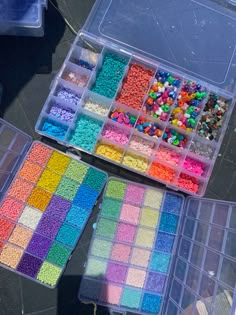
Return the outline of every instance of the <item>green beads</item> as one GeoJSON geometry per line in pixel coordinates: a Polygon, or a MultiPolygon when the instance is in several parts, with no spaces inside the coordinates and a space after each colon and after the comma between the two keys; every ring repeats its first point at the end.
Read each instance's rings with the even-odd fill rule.
{"type": "Polygon", "coordinates": [[[110,180],[107,186],[106,191],[106,195],[107,197],[111,197],[117,199],[123,199],[124,195],[125,195],[126,185],[125,183],[116,181],[110,180]]]}
{"type": "Polygon", "coordinates": [[[51,286],[55,286],[60,276],[62,270],[61,269],[61,268],[55,266],[48,262],[44,262],[40,269],[40,270],[37,277],[38,280],[46,284],[51,286]]]}
{"type": "Polygon", "coordinates": [[[92,86],[92,91],[108,98],[112,98],[115,96],[119,82],[120,82],[123,76],[124,71],[126,64],[127,66],[127,62],[126,60],[111,53],[106,53],[104,59],[102,66],[97,75],[95,83],[93,87],[92,86]]]}
{"type": "Polygon", "coordinates": [[[62,245],[62,244],[55,242],[51,247],[47,257],[46,260],[61,267],[64,267],[71,253],[71,250],[70,250],[62,245]]]}

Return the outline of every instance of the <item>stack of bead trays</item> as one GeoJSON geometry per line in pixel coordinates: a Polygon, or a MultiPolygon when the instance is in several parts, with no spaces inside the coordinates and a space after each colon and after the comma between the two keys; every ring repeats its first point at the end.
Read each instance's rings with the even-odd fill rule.
{"type": "Polygon", "coordinates": [[[154,62],[112,47],[102,46],[92,40],[88,42],[81,39],[76,39],[61,69],[52,84],[50,93],[39,117],[35,128],[38,133],[49,137],[64,145],[73,147],[89,153],[155,180],[161,182],[170,188],[183,191],[193,195],[203,196],[205,192],[213,167],[221,145],[233,107],[233,98],[231,94],[221,90],[214,91],[214,86],[172,71],[154,62]]]}

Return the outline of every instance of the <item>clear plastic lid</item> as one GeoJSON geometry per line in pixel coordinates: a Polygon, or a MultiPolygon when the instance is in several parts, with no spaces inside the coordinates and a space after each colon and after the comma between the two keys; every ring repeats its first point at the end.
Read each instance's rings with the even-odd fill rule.
{"type": "Polygon", "coordinates": [[[1,24],[5,26],[9,24],[14,26],[18,25],[24,27],[34,27],[38,26],[42,24],[42,12],[43,6],[45,6],[47,2],[40,0],[0,0],[0,27],[1,29],[1,24]]]}
{"type": "Polygon", "coordinates": [[[235,84],[236,74],[235,70],[236,56],[235,52],[236,48],[236,11],[234,7],[229,5],[227,1],[209,0],[172,0],[168,1],[154,0],[137,0],[133,1],[121,0],[97,0],[91,13],[81,33],[86,33],[95,36],[101,40],[105,40],[121,46],[120,48],[131,50],[162,63],[166,66],[195,77],[223,90],[227,91],[231,93],[235,93],[235,84]]]}

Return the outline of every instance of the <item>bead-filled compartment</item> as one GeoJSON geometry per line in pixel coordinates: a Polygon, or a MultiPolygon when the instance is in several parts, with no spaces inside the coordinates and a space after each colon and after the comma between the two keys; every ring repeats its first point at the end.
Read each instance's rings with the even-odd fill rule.
{"type": "Polygon", "coordinates": [[[222,92],[214,92],[214,87],[207,84],[168,70],[164,67],[116,49],[99,45],[91,41],[90,46],[84,47],[82,41],[78,41],[73,45],[63,66],[58,75],[36,125],[36,131],[59,141],[67,146],[71,146],[117,164],[163,183],[169,187],[195,195],[204,195],[226,128],[232,109],[232,96],[222,92]],[[91,68],[86,63],[74,62],[82,57],[91,63],[91,68]],[[96,54],[90,47],[95,46],[96,54]],[[49,110],[51,103],[55,105],[49,110]]]}
{"type": "Polygon", "coordinates": [[[110,307],[115,310],[122,311],[128,311],[140,314],[161,314],[167,291],[167,285],[174,255],[184,199],[180,194],[168,192],[116,178],[109,178],[104,194],[96,227],[90,246],[85,272],[81,284],[79,296],[81,300],[93,301],[98,304],[110,307]]]}
{"type": "Polygon", "coordinates": [[[0,206],[0,265],[37,282],[52,288],[56,286],[77,243],[84,229],[98,197],[107,179],[107,174],[59,151],[39,142],[34,142],[4,198],[0,206]]]}

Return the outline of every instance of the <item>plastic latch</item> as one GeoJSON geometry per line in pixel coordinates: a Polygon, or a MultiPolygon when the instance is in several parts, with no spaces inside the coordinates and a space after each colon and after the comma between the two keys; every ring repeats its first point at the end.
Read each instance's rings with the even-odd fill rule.
{"type": "Polygon", "coordinates": [[[74,159],[81,160],[82,156],[80,151],[73,148],[69,147],[66,152],[69,156],[73,157],[74,159]]]}
{"type": "Polygon", "coordinates": [[[128,312],[123,312],[119,311],[119,312],[114,310],[110,310],[110,314],[113,315],[126,315],[127,313],[128,312]]]}

